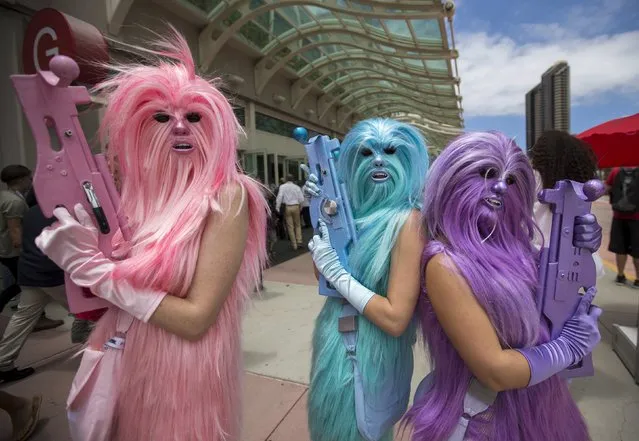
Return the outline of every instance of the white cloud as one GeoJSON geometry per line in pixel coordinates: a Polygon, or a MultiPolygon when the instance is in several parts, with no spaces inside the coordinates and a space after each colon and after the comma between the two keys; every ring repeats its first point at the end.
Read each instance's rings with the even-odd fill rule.
{"type": "Polygon", "coordinates": [[[541,74],[554,63],[560,60],[568,61],[571,71],[571,92],[573,104],[593,99],[600,94],[621,89],[628,92],[639,92],[639,30],[613,35],[585,36],[577,31],[555,23],[522,26],[522,35],[537,34],[537,38],[529,39],[533,42],[522,43],[504,35],[489,35],[485,32],[459,34],[458,47],[460,54],[459,65],[464,108],[466,116],[524,115],[525,93],[539,83],[541,74]]]}

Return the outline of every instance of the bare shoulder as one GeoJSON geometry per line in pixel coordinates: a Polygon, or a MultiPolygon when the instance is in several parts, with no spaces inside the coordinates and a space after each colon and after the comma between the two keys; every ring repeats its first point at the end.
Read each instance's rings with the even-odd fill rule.
{"type": "Polygon", "coordinates": [[[227,184],[221,189],[219,199],[220,207],[224,213],[233,213],[234,215],[238,215],[248,210],[248,203],[247,192],[244,186],[241,182],[233,182],[227,184]]]}
{"type": "Polygon", "coordinates": [[[438,275],[442,272],[446,270],[450,271],[451,267],[453,263],[448,256],[443,253],[439,253],[432,257],[429,261],[426,267],[426,276],[433,276],[438,275]]]}
{"type": "Polygon", "coordinates": [[[421,217],[420,212],[416,210],[412,210],[400,231],[397,242],[403,246],[407,246],[416,247],[414,246],[422,247],[425,242],[425,237],[423,233],[423,229],[421,223],[421,217]]]}
{"type": "Polygon", "coordinates": [[[430,259],[426,267],[425,275],[427,288],[430,296],[434,292],[447,292],[463,290],[465,291],[469,289],[465,280],[459,272],[457,267],[453,261],[448,256],[443,253],[439,253],[430,259]]]}

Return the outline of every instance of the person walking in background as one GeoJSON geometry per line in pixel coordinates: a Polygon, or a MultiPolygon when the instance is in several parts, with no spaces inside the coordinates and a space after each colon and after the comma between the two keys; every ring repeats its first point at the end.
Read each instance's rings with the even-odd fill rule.
{"type": "Polygon", "coordinates": [[[0,312],[6,305],[10,301],[20,293],[20,289],[17,283],[17,271],[22,239],[22,220],[29,207],[24,197],[31,187],[32,179],[32,173],[28,168],[22,165],[8,165],[0,173],[0,180],[7,186],[7,190],[0,190],[0,263],[8,268],[15,282],[0,293],[0,312]]]}
{"type": "MultiPolygon", "coordinates": [[[[285,221],[285,207],[283,204],[280,208],[276,208],[278,222],[277,220],[277,235],[279,239],[283,240],[287,240],[287,235],[285,221]]],[[[285,179],[281,178],[278,185],[275,186],[273,190],[273,195],[279,195],[279,188],[285,183],[285,179]]]]}
{"type": "Polygon", "coordinates": [[[279,212],[276,208],[276,196],[272,191],[268,191],[266,197],[270,211],[270,214],[267,220],[267,247],[270,261],[274,256],[274,247],[278,240],[278,233],[277,235],[278,224],[280,220],[279,212]]]}
{"type": "MultiPolygon", "coordinates": [[[[45,306],[52,300],[59,302],[68,309],[64,286],[64,272],[38,249],[34,241],[45,227],[51,226],[54,222],[55,218],[46,218],[37,204],[28,209],[23,219],[21,240],[22,250],[18,260],[17,281],[22,292],[17,311],[12,316],[0,342],[0,383],[5,383],[22,379],[34,373],[34,368],[19,369],[15,368],[15,362],[28,337],[38,322],[42,320],[50,320],[43,317],[45,306]]],[[[59,326],[65,322],[58,320],[54,325],[59,326]]]]}
{"type": "Polygon", "coordinates": [[[632,287],[639,290],[639,168],[629,168],[624,167],[613,169],[606,181],[606,188],[608,192],[613,212],[613,218],[610,236],[609,251],[616,255],[617,275],[614,283],[625,286],[627,280],[625,274],[625,268],[628,255],[632,257],[635,270],[635,280],[632,287]]]}
{"type": "Polygon", "coordinates": [[[278,212],[284,206],[284,216],[289,238],[291,242],[293,250],[297,250],[299,246],[302,246],[301,219],[301,207],[305,198],[301,188],[295,183],[292,175],[288,175],[286,182],[279,187],[276,202],[276,208],[278,212]]]}
{"type": "Polygon", "coordinates": [[[311,228],[312,224],[310,214],[310,195],[306,192],[304,186],[307,184],[303,183],[302,190],[305,198],[302,204],[301,216],[304,224],[304,228],[311,228]]]}

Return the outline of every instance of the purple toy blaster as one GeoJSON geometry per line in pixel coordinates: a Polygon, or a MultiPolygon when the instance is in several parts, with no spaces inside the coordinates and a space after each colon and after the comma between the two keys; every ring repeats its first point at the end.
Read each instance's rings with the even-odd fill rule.
{"type": "MultiPolygon", "coordinates": [[[[50,61],[50,71],[41,71],[33,75],[13,75],[11,79],[34,136],[37,147],[37,164],[34,176],[34,189],[44,216],[51,217],[56,207],[63,206],[73,213],[73,207],[78,203],[83,204],[88,213],[92,213],[99,232],[99,248],[107,256],[111,256],[113,236],[121,229],[124,237],[128,236],[124,228],[125,222],[118,217],[119,195],[103,155],[93,155],[83,133],[79,120],[76,104],[91,104],[91,97],[84,86],[69,86],[81,73],[77,64],[72,58],[60,55],[50,61]],[[57,137],[57,144],[52,137],[57,137]],[[56,144],[60,147],[57,151],[56,144]]],[[[88,291],[73,284],[67,273],[65,282],[67,299],[71,313],[79,313],[109,307],[109,303],[95,296],[88,291]]]]}
{"type": "MultiPolygon", "coordinates": [[[[572,317],[579,303],[583,291],[596,285],[596,271],[592,253],[586,249],[574,247],[573,241],[575,218],[591,213],[591,202],[599,198],[604,192],[603,182],[596,180],[590,180],[584,184],[567,180],[557,182],[554,189],[547,189],[540,192],[539,199],[542,203],[550,204],[553,215],[549,246],[541,250],[537,301],[540,312],[547,320],[552,339],[558,338],[566,321],[572,317]]],[[[583,360],[561,373],[564,378],[574,378],[594,375],[594,369],[590,353],[583,360]]]]}
{"type": "MultiPolygon", "coordinates": [[[[345,186],[337,177],[336,164],[339,153],[339,141],[324,135],[318,135],[307,141],[307,129],[300,127],[295,129],[294,136],[298,142],[305,144],[305,149],[309,162],[309,170],[318,177],[318,185],[322,192],[321,197],[313,197],[310,202],[310,215],[312,223],[316,228],[320,219],[324,220],[330,233],[331,243],[338,255],[340,261],[348,272],[348,247],[357,240],[355,224],[345,186]]],[[[319,295],[342,298],[340,293],[320,275],[319,282],[319,295]]]]}

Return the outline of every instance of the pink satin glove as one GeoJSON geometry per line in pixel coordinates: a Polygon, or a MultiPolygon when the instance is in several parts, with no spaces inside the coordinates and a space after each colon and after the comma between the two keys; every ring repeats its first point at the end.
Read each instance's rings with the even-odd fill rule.
{"type": "Polygon", "coordinates": [[[102,254],[98,247],[98,231],[95,227],[89,215],[81,204],[74,206],[79,223],[65,208],[61,207],[54,209],[53,213],[57,220],[52,226],[44,228],[40,235],[35,240],[36,246],[62,269],[72,275],[83,262],[96,256],[102,254]]]}
{"type": "Polygon", "coordinates": [[[90,216],[80,203],[73,207],[78,221],[64,208],[60,207],[55,209],[53,213],[58,220],[53,226],[45,228],[35,241],[39,249],[68,274],[73,282],[79,286],[90,289],[93,294],[104,299],[142,321],[147,322],[156,310],[166,293],[154,290],[143,290],[132,287],[129,283],[124,280],[114,281],[112,276],[116,263],[107,258],[98,248],[98,232],[90,216]]]}

